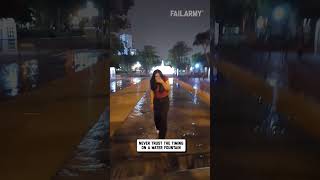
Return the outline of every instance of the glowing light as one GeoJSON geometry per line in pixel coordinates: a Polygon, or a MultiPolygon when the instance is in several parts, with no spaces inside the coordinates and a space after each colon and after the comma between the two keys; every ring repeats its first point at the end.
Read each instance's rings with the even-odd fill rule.
{"type": "Polygon", "coordinates": [[[11,96],[16,96],[18,93],[18,83],[19,69],[18,64],[14,63],[13,63],[0,68],[0,81],[2,88],[6,91],[6,95],[11,96]]]}
{"type": "Polygon", "coordinates": [[[165,66],[163,60],[160,66],[153,67],[151,72],[149,73],[152,74],[154,70],[159,69],[163,74],[168,75],[173,75],[175,72],[174,68],[169,66],[165,66]]]}
{"type": "Polygon", "coordinates": [[[110,67],[110,78],[112,79],[116,78],[116,72],[115,67],[110,67]]]}
{"type": "Polygon", "coordinates": [[[173,78],[169,78],[169,82],[172,86],[173,82],[173,78]]]}
{"type": "Polygon", "coordinates": [[[139,78],[135,77],[137,78],[132,78],[133,85],[134,84],[136,84],[140,82],[141,80],[141,78],[139,78]]]}
{"type": "Polygon", "coordinates": [[[197,69],[200,68],[200,64],[198,63],[196,63],[195,65],[195,69],[196,67],[197,69]]]}
{"type": "Polygon", "coordinates": [[[122,80],[118,80],[116,83],[116,86],[121,88],[122,86],[122,80]]]}
{"type": "Polygon", "coordinates": [[[111,92],[116,92],[116,82],[114,81],[112,81],[110,86],[111,92]]]}
{"type": "Polygon", "coordinates": [[[282,7],[276,7],[273,13],[273,16],[275,20],[279,21],[283,19],[285,15],[285,9],[282,7]]]}
{"type": "Polygon", "coordinates": [[[265,24],[264,18],[261,16],[260,15],[257,21],[257,27],[258,29],[262,29],[264,26],[264,22],[265,24]]]}
{"type": "Polygon", "coordinates": [[[141,65],[139,61],[137,62],[135,62],[137,63],[132,66],[132,70],[137,70],[141,68],[141,65]]]}

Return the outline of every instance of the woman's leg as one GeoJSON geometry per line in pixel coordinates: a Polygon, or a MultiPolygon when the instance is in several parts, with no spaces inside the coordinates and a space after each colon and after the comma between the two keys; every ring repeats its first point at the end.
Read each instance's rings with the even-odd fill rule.
{"type": "Polygon", "coordinates": [[[166,112],[162,112],[161,115],[160,127],[159,134],[159,139],[164,139],[166,138],[167,126],[167,114],[166,112]]]}
{"type": "Polygon", "coordinates": [[[161,114],[161,113],[157,111],[154,111],[154,120],[157,131],[158,130],[160,129],[161,114]]]}
{"type": "Polygon", "coordinates": [[[158,130],[160,129],[161,113],[160,109],[159,105],[160,106],[159,102],[154,101],[154,120],[157,131],[158,130]]]}
{"type": "Polygon", "coordinates": [[[167,116],[169,108],[169,101],[167,100],[162,103],[161,104],[161,111],[160,118],[161,116],[160,122],[159,139],[164,139],[166,138],[167,126],[167,116]]]}

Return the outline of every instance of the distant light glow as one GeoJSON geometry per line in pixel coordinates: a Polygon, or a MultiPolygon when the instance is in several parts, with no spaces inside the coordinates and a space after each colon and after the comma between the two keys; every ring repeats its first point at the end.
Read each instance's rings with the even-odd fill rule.
{"type": "Polygon", "coordinates": [[[285,9],[282,7],[276,7],[273,13],[273,16],[275,20],[279,21],[283,19],[285,15],[285,9]]]}
{"type": "Polygon", "coordinates": [[[116,80],[116,86],[121,88],[122,86],[122,80],[118,80],[117,82],[116,80]]]}
{"type": "Polygon", "coordinates": [[[196,67],[197,69],[200,68],[200,64],[198,63],[196,63],[195,65],[195,69],[196,67]]]}
{"type": "Polygon", "coordinates": [[[0,88],[2,88],[6,93],[6,95],[11,96],[16,96],[18,93],[18,81],[19,71],[19,67],[17,63],[13,63],[2,67],[0,67],[0,88]]]}
{"type": "Polygon", "coordinates": [[[132,70],[136,70],[140,69],[142,65],[141,65],[139,61],[137,62],[132,66],[132,70]]]}
{"type": "Polygon", "coordinates": [[[160,66],[157,66],[153,67],[151,72],[149,73],[151,74],[157,69],[159,69],[163,74],[168,75],[173,75],[175,72],[174,68],[169,66],[165,66],[164,63],[164,62],[163,60],[160,66]]]}
{"type": "Polygon", "coordinates": [[[110,87],[111,92],[116,92],[116,81],[112,81],[110,87]]]}
{"type": "Polygon", "coordinates": [[[260,15],[257,21],[257,27],[258,29],[262,29],[264,26],[264,22],[265,24],[264,18],[261,16],[260,15]]]}
{"type": "Polygon", "coordinates": [[[171,78],[173,77],[169,78],[169,83],[172,84],[173,84],[173,78],[171,78]]]}
{"type": "Polygon", "coordinates": [[[116,71],[115,67],[110,67],[110,77],[111,79],[116,78],[116,71]]]}
{"type": "Polygon", "coordinates": [[[134,84],[136,84],[140,82],[141,80],[141,78],[135,77],[136,78],[132,78],[133,85],[134,84]]]}
{"type": "Polygon", "coordinates": [[[33,88],[37,86],[38,76],[39,78],[39,73],[38,60],[34,59],[26,61],[22,64],[22,66],[24,68],[21,69],[22,73],[22,77],[24,80],[28,80],[31,84],[31,88],[32,86],[33,88]]]}

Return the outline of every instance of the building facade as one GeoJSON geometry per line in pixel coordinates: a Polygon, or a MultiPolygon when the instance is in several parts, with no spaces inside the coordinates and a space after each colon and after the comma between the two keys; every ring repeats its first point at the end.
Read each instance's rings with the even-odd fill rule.
{"type": "Polygon", "coordinates": [[[133,48],[132,35],[124,33],[122,34],[120,34],[119,38],[122,44],[124,49],[123,48],[123,52],[118,52],[118,55],[136,55],[136,49],[133,48]]]}
{"type": "Polygon", "coordinates": [[[1,18],[0,21],[0,52],[17,52],[17,33],[16,24],[13,18],[1,18]]]}

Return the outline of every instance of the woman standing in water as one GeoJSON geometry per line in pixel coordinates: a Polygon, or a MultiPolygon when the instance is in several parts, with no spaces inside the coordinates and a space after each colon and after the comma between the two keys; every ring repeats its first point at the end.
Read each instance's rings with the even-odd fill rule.
{"type": "Polygon", "coordinates": [[[159,134],[159,139],[165,139],[166,135],[167,127],[167,115],[169,108],[169,97],[168,97],[170,89],[170,84],[167,76],[163,75],[161,71],[159,70],[155,70],[151,78],[150,83],[151,90],[150,93],[150,100],[151,100],[150,104],[151,108],[154,112],[154,120],[157,131],[159,134]]]}

